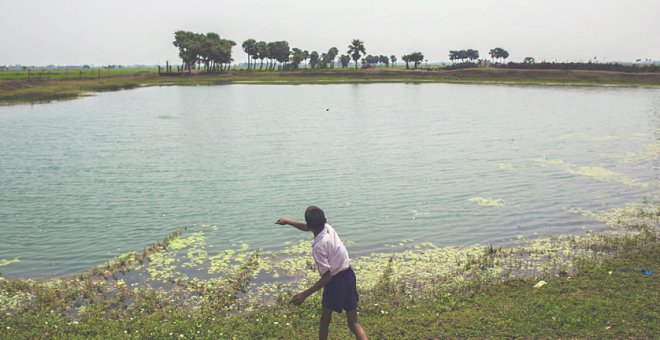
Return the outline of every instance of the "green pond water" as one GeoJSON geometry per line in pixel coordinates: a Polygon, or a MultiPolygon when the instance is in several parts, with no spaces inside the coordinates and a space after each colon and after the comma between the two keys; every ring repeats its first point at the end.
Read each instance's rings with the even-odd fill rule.
{"type": "Polygon", "coordinates": [[[38,276],[77,273],[131,250],[140,250],[185,225],[190,233],[203,230],[207,245],[216,251],[245,248],[279,250],[310,236],[291,228],[272,224],[276,218],[283,215],[301,219],[305,207],[314,204],[324,208],[330,222],[345,240],[353,257],[424,242],[437,245],[506,244],[518,239],[563,233],[577,233],[606,227],[583,211],[602,211],[649,198],[656,200],[660,192],[660,90],[646,89],[424,84],[364,84],[356,85],[243,85],[149,88],[100,94],[78,100],[47,104],[0,107],[0,272],[8,276],[38,276]]]}

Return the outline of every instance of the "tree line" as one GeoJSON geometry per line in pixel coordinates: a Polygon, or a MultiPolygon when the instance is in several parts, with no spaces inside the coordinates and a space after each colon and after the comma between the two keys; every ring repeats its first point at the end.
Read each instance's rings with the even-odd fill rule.
{"type": "MultiPolygon", "coordinates": [[[[367,54],[364,42],[358,39],[353,39],[347,47],[346,54],[340,54],[338,47],[331,47],[325,52],[311,51],[290,47],[288,41],[259,41],[251,38],[244,41],[241,46],[247,57],[247,70],[272,70],[279,69],[286,70],[299,69],[303,63],[305,67],[316,69],[334,68],[337,59],[342,68],[348,68],[352,60],[356,69],[360,60],[363,68],[396,65],[398,58],[394,55],[375,55],[367,54]]],[[[232,48],[237,44],[233,41],[221,38],[217,33],[209,33],[203,34],[180,30],[175,32],[173,45],[178,48],[182,64],[181,70],[189,70],[196,69],[208,72],[229,70],[232,60],[232,48]]],[[[449,59],[455,64],[458,60],[463,64],[472,63],[479,58],[479,51],[474,49],[449,50],[449,59]]],[[[417,51],[400,57],[405,64],[406,69],[418,67],[424,59],[423,53],[417,51]]],[[[489,51],[491,61],[504,63],[509,56],[509,52],[497,46],[489,51]]],[[[534,63],[534,58],[526,57],[523,63],[534,63]]]]}
{"type": "MultiPolygon", "coordinates": [[[[397,56],[375,55],[367,54],[364,42],[354,38],[347,47],[345,54],[340,54],[338,47],[331,47],[326,52],[310,51],[290,47],[288,41],[274,41],[270,42],[247,39],[240,45],[248,57],[247,66],[248,70],[272,70],[279,69],[286,70],[299,69],[303,63],[305,67],[316,69],[334,68],[337,60],[342,68],[348,68],[353,60],[356,70],[360,61],[363,68],[396,65],[397,56]]],[[[182,64],[178,71],[186,70],[190,72],[194,69],[209,72],[213,72],[229,70],[233,61],[232,48],[237,45],[234,41],[222,38],[216,33],[203,34],[180,30],[175,32],[173,44],[178,49],[182,64]]],[[[492,62],[500,67],[520,68],[602,70],[629,72],[658,72],[660,68],[656,65],[649,66],[593,63],[551,63],[545,62],[537,63],[534,57],[525,57],[521,63],[506,62],[510,52],[500,47],[495,47],[488,52],[492,62]]],[[[449,58],[453,64],[450,68],[478,67],[475,61],[480,59],[479,51],[474,49],[449,50],[449,58]]],[[[418,67],[425,58],[422,52],[413,52],[400,57],[407,69],[418,67]]]]}
{"type": "Polygon", "coordinates": [[[179,50],[179,56],[182,60],[182,68],[190,71],[195,68],[204,68],[207,72],[216,71],[222,71],[229,68],[232,61],[232,47],[236,45],[234,41],[221,38],[218,34],[214,33],[203,34],[184,31],[178,31],[174,33],[175,39],[173,43],[179,50]]]}
{"type": "MultiPolygon", "coordinates": [[[[247,63],[247,70],[270,70],[281,69],[285,70],[298,69],[304,63],[305,67],[322,69],[335,67],[337,59],[342,68],[348,68],[352,60],[356,69],[358,68],[358,62],[362,61],[362,67],[385,66],[395,65],[398,59],[395,55],[368,55],[363,41],[354,38],[347,47],[345,54],[340,54],[338,47],[331,47],[325,52],[311,51],[290,47],[288,41],[258,41],[251,38],[244,41],[241,46],[248,58],[247,63]]],[[[182,64],[180,70],[186,70],[190,72],[194,69],[210,72],[228,70],[233,59],[232,54],[232,48],[236,45],[234,41],[222,38],[216,33],[203,34],[180,30],[175,32],[173,45],[178,48],[182,64]]],[[[422,52],[414,52],[401,57],[408,69],[411,62],[415,69],[424,59],[422,52]]]]}
{"type": "MultiPolygon", "coordinates": [[[[449,58],[453,63],[459,60],[463,63],[469,62],[473,62],[479,59],[479,51],[472,49],[468,49],[464,50],[449,50],[449,58]]],[[[489,54],[491,58],[491,61],[495,62],[501,60],[504,62],[509,56],[509,52],[499,47],[497,47],[490,50],[489,54]]],[[[524,62],[533,62],[533,58],[527,57],[524,62]]]]}

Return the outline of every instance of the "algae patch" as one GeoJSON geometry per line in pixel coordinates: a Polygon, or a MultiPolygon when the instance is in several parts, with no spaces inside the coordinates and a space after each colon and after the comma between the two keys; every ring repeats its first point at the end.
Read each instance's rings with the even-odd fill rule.
{"type": "Polygon", "coordinates": [[[513,164],[509,163],[498,163],[497,166],[499,169],[506,170],[510,170],[514,168],[513,164]]]}
{"type": "Polygon", "coordinates": [[[497,199],[480,197],[473,197],[467,200],[469,201],[482,206],[497,207],[501,207],[506,205],[505,201],[501,199],[497,199]]]}
{"type": "MultiPolygon", "coordinates": [[[[310,239],[290,243],[282,250],[270,251],[251,250],[246,243],[233,244],[231,248],[213,252],[203,231],[198,230],[185,238],[180,231],[140,253],[130,252],[75,277],[37,281],[0,279],[0,312],[10,317],[29,309],[45,299],[52,299],[55,312],[73,320],[83,319],[88,315],[100,315],[112,311],[107,317],[121,318],[124,311],[155,311],[174,308],[193,315],[205,309],[221,315],[253,310],[267,306],[282,306],[295,294],[312,285],[319,277],[311,254],[310,239]]],[[[476,245],[461,247],[439,247],[431,243],[407,244],[401,251],[393,252],[384,251],[353,258],[351,264],[357,273],[359,293],[367,300],[382,293],[420,298],[440,295],[476,282],[494,283],[517,278],[535,277],[544,278],[573,275],[586,263],[595,263],[614,256],[623,249],[657,247],[657,233],[660,223],[660,204],[656,198],[639,203],[632,203],[620,208],[597,211],[574,209],[568,211],[593,217],[614,226],[625,226],[627,233],[588,233],[584,235],[562,235],[532,240],[518,239],[511,248],[476,245]]],[[[477,202],[504,204],[502,200],[482,199],[477,202]]],[[[320,299],[319,293],[311,299],[320,299]]]]}
{"type": "Polygon", "coordinates": [[[17,263],[20,262],[20,258],[18,257],[13,258],[15,259],[8,260],[4,259],[0,259],[0,267],[6,266],[13,263],[17,263]]]}
{"type": "Polygon", "coordinates": [[[652,186],[652,184],[646,183],[605,168],[597,166],[592,167],[586,166],[577,166],[561,160],[555,159],[548,159],[544,157],[540,158],[535,158],[532,160],[543,166],[553,166],[561,168],[569,174],[589,177],[598,181],[609,182],[613,182],[635,187],[646,188],[652,186]]]}
{"type": "Polygon", "coordinates": [[[624,225],[630,228],[641,229],[660,230],[660,201],[654,199],[652,200],[646,200],[640,203],[630,203],[625,206],[598,211],[576,208],[567,209],[568,212],[578,214],[592,218],[607,225],[614,227],[624,225]]]}
{"type": "Polygon", "coordinates": [[[643,145],[639,151],[615,155],[613,158],[623,163],[635,163],[652,161],[660,159],[660,140],[649,144],[643,145]]]}

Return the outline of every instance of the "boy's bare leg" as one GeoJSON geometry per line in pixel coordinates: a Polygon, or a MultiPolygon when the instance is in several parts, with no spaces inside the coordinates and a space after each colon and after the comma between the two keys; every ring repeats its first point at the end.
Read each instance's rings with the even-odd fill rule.
{"type": "Polygon", "coordinates": [[[364,330],[358,322],[357,311],[357,309],[349,312],[346,312],[347,318],[347,323],[349,328],[355,335],[357,340],[364,340],[368,339],[366,334],[364,330]]]}
{"type": "Polygon", "coordinates": [[[332,310],[324,307],[322,307],[322,311],[320,323],[319,334],[319,339],[321,340],[325,340],[328,338],[329,328],[330,323],[332,318],[332,310]]]}

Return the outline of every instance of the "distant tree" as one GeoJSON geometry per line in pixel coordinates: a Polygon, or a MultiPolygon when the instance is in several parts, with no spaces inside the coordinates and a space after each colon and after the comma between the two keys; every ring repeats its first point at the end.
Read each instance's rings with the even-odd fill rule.
{"type": "Polygon", "coordinates": [[[330,61],[328,57],[327,53],[321,53],[319,61],[318,68],[322,68],[323,69],[327,68],[330,61]]]}
{"type": "Polygon", "coordinates": [[[273,59],[278,62],[280,66],[284,64],[285,62],[289,61],[289,57],[291,53],[289,45],[287,41],[277,41],[273,43],[274,48],[273,53],[273,59]]]}
{"type": "Polygon", "coordinates": [[[270,70],[274,69],[277,50],[276,43],[274,42],[268,42],[267,45],[267,57],[269,60],[267,64],[267,69],[270,70]]]}
{"type": "Polygon", "coordinates": [[[179,56],[182,60],[182,68],[186,69],[190,72],[194,68],[197,61],[198,56],[199,52],[199,47],[197,35],[195,33],[187,31],[175,31],[175,39],[172,44],[179,49],[179,56]]]}
{"type": "Polygon", "coordinates": [[[388,57],[384,55],[380,55],[379,60],[380,58],[380,62],[384,64],[387,67],[389,67],[389,59],[388,57]]]}
{"type": "Polygon", "coordinates": [[[312,51],[310,54],[309,60],[309,64],[311,68],[315,68],[319,65],[320,59],[320,57],[317,51],[312,51]]]}
{"type": "Polygon", "coordinates": [[[220,39],[218,35],[214,33],[208,33],[207,35],[201,34],[196,34],[195,38],[197,46],[197,51],[198,57],[197,59],[199,67],[200,71],[203,65],[205,71],[210,72],[209,66],[211,58],[212,53],[213,45],[216,41],[220,39]]]}
{"type": "Polygon", "coordinates": [[[177,31],[175,34],[174,46],[179,48],[179,54],[183,62],[183,69],[187,69],[190,72],[197,64],[204,65],[204,70],[208,72],[219,70],[224,70],[224,67],[230,65],[232,58],[232,47],[236,45],[233,41],[220,38],[219,34],[213,33],[202,34],[184,31],[177,31]]]}
{"type": "Polygon", "coordinates": [[[366,52],[364,44],[361,40],[357,39],[354,39],[348,47],[348,52],[347,52],[355,62],[355,66],[356,70],[359,64],[357,63],[361,56],[366,55],[366,52]]]}
{"type": "Polygon", "coordinates": [[[410,55],[404,55],[401,57],[402,59],[405,63],[406,69],[409,69],[410,55]]]}
{"type": "Polygon", "coordinates": [[[468,54],[466,50],[459,50],[457,55],[458,59],[460,59],[463,64],[468,57],[468,54]]]}
{"type": "Polygon", "coordinates": [[[227,66],[227,70],[229,70],[232,61],[235,61],[232,57],[232,48],[237,44],[231,40],[222,39],[221,45],[218,45],[219,51],[217,55],[221,59],[217,59],[214,61],[225,64],[227,66]]]}
{"type": "Polygon", "coordinates": [[[326,54],[327,59],[330,63],[332,68],[334,68],[334,62],[339,52],[337,48],[335,47],[331,47],[326,54]]]}
{"type": "Polygon", "coordinates": [[[531,57],[525,57],[523,61],[524,64],[534,64],[535,62],[535,58],[531,57]]]}
{"type": "Polygon", "coordinates": [[[418,68],[417,67],[424,59],[424,55],[420,52],[414,52],[409,55],[408,54],[409,60],[409,61],[414,63],[414,68],[418,68]]]}
{"type": "Polygon", "coordinates": [[[290,56],[291,64],[291,68],[295,69],[299,68],[300,63],[304,60],[304,52],[298,48],[293,48],[291,51],[291,58],[290,56]]]}
{"type": "Polygon", "coordinates": [[[251,62],[251,57],[253,57],[256,53],[257,55],[257,49],[256,47],[257,43],[255,39],[248,39],[243,42],[242,46],[243,50],[248,56],[248,70],[250,70],[251,62]]]}
{"type": "Polygon", "coordinates": [[[501,57],[505,63],[506,60],[509,56],[509,52],[503,49],[502,50],[501,57]]]}
{"type": "Polygon", "coordinates": [[[260,70],[262,70],[263,66],[263,60],[268,57],[268,44],[264,41],[260,41],[256,44],[258,60],[259,58],[260,60],[260,70]]]}
{"type": "Polygon", "coordinates": [[[479,57],[479,53],[478,50],[468,49],[466,52],[467,59],[469,59],[472,63],[475,59],[476,61],[479,57]]]}
{"type": "Polygon", "coordinates": [[[496,60],[499,59],[503,59],[504,62],[509,56],[509,52],[501,48],[497,47],[498,48],[491,49],[489,52],[489,56],[490,54],[491,58],[496,60]]]}
{"type": "Polygon", "coordinates": [[[303,52],[303,59],[305,62],[306,64],[307,60],[308,58],[309,60],[310,55],[309,51],[305,50],[303,52]]]}
{"type": "Polygon", "coordinates": [[[490,49],[489,54],[491,58],[491,62],[492,61],[495,59],[498,54],[496,49],[490,49]]]}
{"type": "Polygon", "coordinates": [[[342,66],[342,68],[347,68],[350,62],[351,58],[350,56],[346,55],[341,55],[340,58],[340,62],[342,66]]]}
{"type": "Polygon", "coordinates": [[[458,58],[459,54],[458,51],[454,50],[450,50],[449,53],[449,58],[452,63],[453,63],[460,58],[458,58]]]}
{"type": "Polygon", "coordinates": [[[380,60],[378,56],[367,55],[364,59],[364,64],[373,65],[375,65],[374,66],[378,64],[380,60]]]}
{"type": "Polygon", "coordinates": [[[395,55],[391,55],[390,58],[391,61],[393,66],[396,66],[397,57],[395,55]]]}

